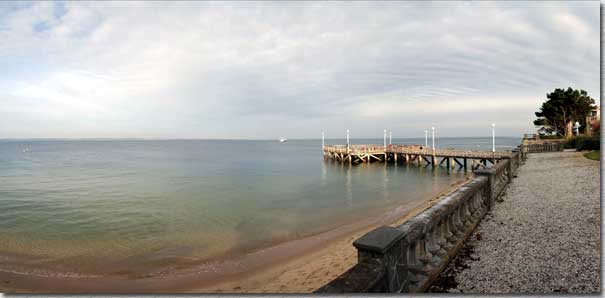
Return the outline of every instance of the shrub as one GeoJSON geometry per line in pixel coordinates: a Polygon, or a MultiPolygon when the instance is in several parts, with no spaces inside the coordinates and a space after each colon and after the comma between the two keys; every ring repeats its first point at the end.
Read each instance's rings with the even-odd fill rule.
{"type": "Polygon", "coordinates": [[[581,138],[576,144],[576,148],[578,151],[591,150],[600,150],[600,139],[598,138],[581,138]]]}
{"type": "Polygon", "coordinates": [[[571,139],[564,144],[564,148],[567,149],[574,149],[574,148],[579,151],[590,150],[600,150],[600,138],[596,137],[587,137],[579,136],[581,137],[576,137],[571,139]]]}
{"type": "Polygon", "coordinates": [[[564,143],[564,148],[567,149],[575,149],[576,147],[577,142],[577,138],[572,138],[564,143]]]}

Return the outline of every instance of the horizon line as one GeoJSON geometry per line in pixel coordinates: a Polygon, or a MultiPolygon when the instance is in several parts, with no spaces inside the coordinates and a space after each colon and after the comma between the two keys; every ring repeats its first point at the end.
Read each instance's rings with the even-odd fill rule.
{"type": "MultiPolygon", "coordinates": [[[[95,137],[83,138],[74,138],[52,137],[35,137],[33,138],[0,138],[0,141],[38,140],[70,140],[74,141],[79,140],[117,140],[115,141],[124,140],[158,141],[185,140],[197,140],[220,141],[270,141],[279,140],[279,138],[257,138],[259,139],[251,138],[154,138],[132,137],[120,138],[116,137],[102,138],[95,137]]],[[[451,138],[492,138],[491,134],[484,136],[441,136],[440,139],[451,138]]],[[[287,140],[320,140],[323,138],[319,137],[320,138],[287,138],[287,140]]],[[[421,139],[424,137],[394,137],[391,139],[421,139]]],[[[382,139],[384,138],[370,137],[352,137],[349,139],[382,139]]],[[[505,135],[501,136],[496,136],[496,138],[522,138],[522,136],[510,136],[505,135]]],[[[346,139],[346,136],[341,138],[325,138],[325,140],[346,139]]]]}

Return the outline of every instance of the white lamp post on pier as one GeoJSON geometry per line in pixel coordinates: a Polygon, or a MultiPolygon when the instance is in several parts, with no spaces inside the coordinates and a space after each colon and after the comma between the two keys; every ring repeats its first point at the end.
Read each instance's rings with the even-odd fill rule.
{"type": "Polygon", "coordinates": [[[392,145],[392,131],[390,131],[389,134],[389,145],[392,145]]]}
{"type": "Polygon", "coordinates": [[[322,149],[325,148],[325,134],[322,130],[322,149]]]}
{"type": "Polygon", "coordinates": [[[495,123],[492,123],[492,152],[495,153],[495,123]]]}
{"type": "Polygon", "coordinates": [[[431,127],[432,133],[432,149],[435,150],[435,127],[431,127]]]}
{"type": "Polygon", "coordinates": [[[347,147],[347,151],[349,148],[349,129],[347,129],[346,132],[347,136],[346,134],[347,147]]]}
{"type": "Polygon", "coordinates": [[[425,134],[425,148],[429,147],[428,146],[428,130],[424,130],[425,134]]]}

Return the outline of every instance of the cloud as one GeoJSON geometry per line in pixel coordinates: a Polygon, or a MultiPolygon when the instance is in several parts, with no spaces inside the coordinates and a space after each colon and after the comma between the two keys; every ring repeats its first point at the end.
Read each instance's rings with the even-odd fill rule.
{"type": "Polygon", "coordinates": [[[482,133],[458,120],[480,110],[481,117],[466,119],[477,123],[497,119],[507,124],[507,134],[516,135],[530,131],[533,114],[547,93],[555,88],[571,86],[584,89],[597,99],[599,90],[599,6],[598,2],[523,2],[352,2],[273,2],[111,2],[107,3],[59,2],[12,3],[0,7],[0,66],[0,137],[135,137],[144,136],[171,137],[226,137],[271,138],[284,135],[291,137],[316,137],[318,130],[337,131],[347,127],[367,137],[384,127],[399,127],[401,135],[412,134],[432,115],[459,136],[482,133]],[[411,126],[401,122],[403,116],[420,123],[411,126]]]}

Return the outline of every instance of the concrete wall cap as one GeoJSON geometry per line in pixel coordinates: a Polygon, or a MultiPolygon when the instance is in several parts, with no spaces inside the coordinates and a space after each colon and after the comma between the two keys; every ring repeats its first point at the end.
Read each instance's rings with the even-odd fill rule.
{"type": "Polygon", "coordinates": [[[363,250],[375,252],[383,254],[391,248],[396,242],[400,240],[406,235],[405,231],[400,230],[393,227],[387,226],[383,226],[369,232],[360,238],[353,242],[353,246],[360,250],[363,250]]]}

